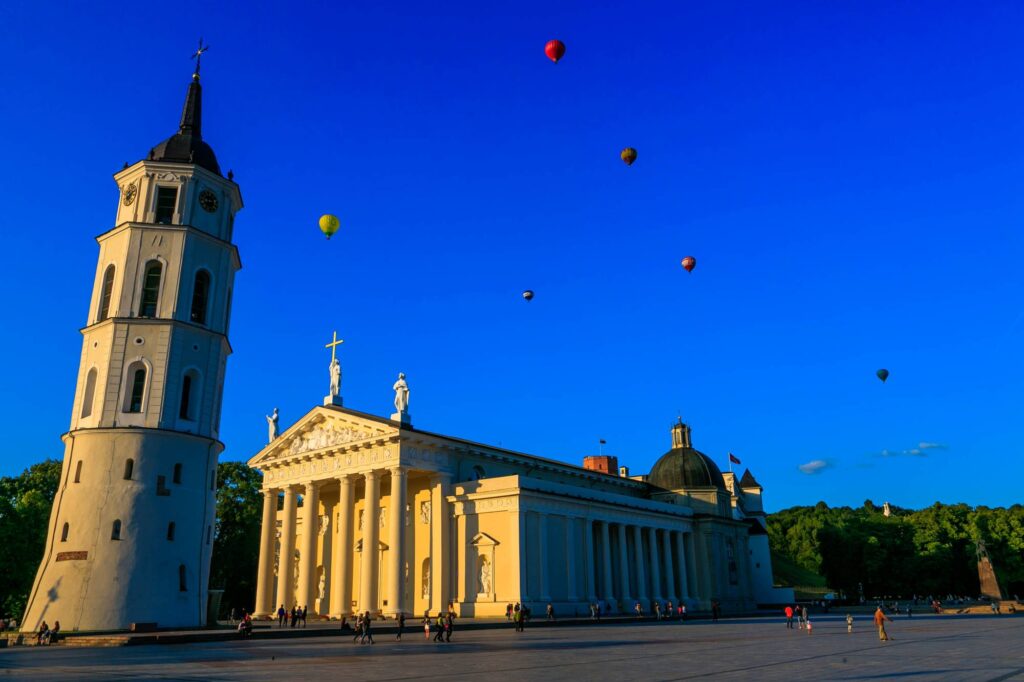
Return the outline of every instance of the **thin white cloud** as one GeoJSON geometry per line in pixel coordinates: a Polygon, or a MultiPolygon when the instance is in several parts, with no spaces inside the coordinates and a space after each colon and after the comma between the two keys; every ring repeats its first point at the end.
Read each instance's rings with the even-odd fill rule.
{"type": "Polygon", "coordinates": [[[928,457],[928,450],[943,450],[948,449],[948,446],[939,443],[925,442],[920,442],[917,447],[897,450],[884,449],[878,453],[878,456],[885,458],[906,456],[913,457],[928,457]]]}
{"type": "Polygon", "coordinates": [[[832,465],[825,460],[817,459],[798,466],[798,468],[801,472],[808,475],[814,475],[819,473],[825,469],[830,467],[832,465]]]}
{"type": "Polygon", "coordinates": [[[919,450],[940,449],[948,449],[948,446],[939,443],[927,442],[920,442],[918,446],[919,450]]]}

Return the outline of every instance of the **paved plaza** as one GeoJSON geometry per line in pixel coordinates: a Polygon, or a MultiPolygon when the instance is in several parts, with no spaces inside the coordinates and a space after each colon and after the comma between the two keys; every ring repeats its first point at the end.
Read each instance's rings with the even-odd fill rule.
{"type": "Polygon", "coordinates": [[[903,617],[888,627],[893,641],[880,643],[868,617],[859,616],[850,636],[840,615],[815,618],[813,634],[787,629],[780,619],[747,619],[677,623],[639,623],[544,627],[538,624],[519,635],[512,630],[455,630],[452,643],[441,645],[425,640],[422,630],[409,628],[402,643],[383,630],[376,635],[376,645],[355,645],[349,637],[285,639],[109,648],[21,647],[0,651],[0,680],[125,680],[129,679],[281,681],[291,679],[313,682],[337,679],[386,681],[391,680],[636,680],[641,681],[704,679],[743,680],[988,680],[1024,680],[1024,617],[903,617]]]}

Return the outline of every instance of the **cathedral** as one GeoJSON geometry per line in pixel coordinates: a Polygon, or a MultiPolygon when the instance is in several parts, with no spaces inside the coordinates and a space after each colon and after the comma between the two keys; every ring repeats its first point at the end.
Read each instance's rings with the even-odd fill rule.
{"type": "Polygon", "coordinates": [[[248,462],[263,473],[263,509],[255,614],[264,617],[296,605],[320,616],[339,617],[366,611],[390,616],[453,608],[463,617],[502,617],[508,603],[522,603],[539,614],[551,603],[558,614],[587,614],[591,604],[600,604],[604,613],[632,612],[638,603],[648,613],[655,603],[685,604],[691,610],[709,610],[714,602],[725,612],[739,612],[792,599],[792,591],[774,587],[761,487],[748,470],[738,480],[692,446],[690,427],[680,421],[670,428],[671,446],[647,475],[633,476],[611,456],[586,456],[580,466],[414,428],[408,410],[408,387],[402,374],[396,387],[396,413],[387,418],[344,408],[333,379],[330,395],[279,436],[272,421],[269,444],[248,462]]]}
{"type": "Polygon", "coordinates": [[[202,138],[200,63],[202,48],[196,55],[196,68],[188,88],[178,131],[149,150],[145,158],[113,175],[119,189],[114,226],[97,237],[99,254],[83,343],[69,431],[63,437],[65,448],[60,482],[52,507],[44,553],[22,622],[24,630],[35,630],[42,621],[60,621],[63,630],[108,630],[160,626],[201,626],[207,623],[207,595],[214,526],[217,461],[223,446],[218,439],[222,391],[230,345],[227,338],[234,276],[241,266],[232,238],[235,214],[242,208],[241,193],[230,172],[224,177],[212,148],[202,138]]]}

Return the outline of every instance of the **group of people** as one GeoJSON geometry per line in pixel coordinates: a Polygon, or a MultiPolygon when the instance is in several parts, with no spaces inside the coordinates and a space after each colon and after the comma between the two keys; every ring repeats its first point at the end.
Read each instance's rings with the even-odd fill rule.
{"type": "Polygon", "coordinates": [[[424,613],[423,622],[425,638],[429,639],[432,623],[436,628],[435,635],[433,641],[439,643],[445,643],[450,642],[454,627],[455,614],[453,604],[449,603],[448,608],[446,612],[439,612],[436,619],[432,619],[428,608],[424,613]]]}
{"type": "MultiPolygon", "coordinates": [[[[375,643],[371,631],[371,625],[372,619],[369,611],[365,611],[364,613],[358,614],[354,629],[353,643],[357,641],[361,644],[367,643],[367,639],[371,645],[375,643]]],[[[401,630],[399,628],[398,639],[401,639],[401,630]]],[[[404,615],[401,622],[404,624],[404,615]]]]}
{"type": "MultiPolygon", "coordinates": [[[[513,622],[515,627],[515,631],[520,632],[524,632],[525,623],[529,620],[530,614],[529,608],[516,601],[516,604],[508,603],[505,610],[506,619],[513,622]]],[[[551,621],[555,620],[553,606],[548,603],[547,610],[547,619],[551,621]]]]}
{"type": "Polygon", "coordinates": [[[809,617],[806,605],[794,605],[796,606],[787,605],[784,609],[786,620],[787,629],[794,629],[793,624],[794,615],[798,618],[798,628],[802,630],[806,628],[809,632],[812,628],[809,617]]]}
{"type": "MultiPolygon", "coordinates": [[[[681,621],[685,621],[687,616],[687,608],[685,604],[681,602],[675,604],[671,601],[667,601],[663,607],[660,601],[654,600],[652,604],[653,617],[657,620],[666,620],[677,619],[681,621]]],[[[637,619],[644,619],[644,607],[638,600],[634,605],[634,609],[637,619]]],[[[717,602],[715,602],[712,609],[714,618],[717,621],[717,602]]]]}
{"type": "Polygon", "coordinates": [[[56,620],[52,629],[49,627],[45,620],[41,624],[37,634],[37,645],[48,645],[57,641],[59,637],[60,629],[60,622],[56,620]]]}
{"type": "Polygon", "coordinates": [[[289,625],[292,627],[305,627],[308,607],[304,605],[301,609],[296,605],[288,612],[282,603],[277,612],[279,627],[285,627],[289,625]]]}

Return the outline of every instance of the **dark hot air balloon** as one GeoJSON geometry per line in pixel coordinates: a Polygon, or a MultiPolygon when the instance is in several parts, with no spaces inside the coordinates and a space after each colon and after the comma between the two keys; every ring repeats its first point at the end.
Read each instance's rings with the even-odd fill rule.
{"type": "Polygon", "coordinates": [[[876,371],[876,376],[884,383],[885,383],[890,374],[888,370],[883,368],[876,371]]]}
{"type": "Polygon", "coordinates": [[[527,301],[531,301],[532,300],[534,296],[534,292],[531,290],[526,290],[522,293],[522,297],[527,301]]]}
{"type": "Polygon", "coordinates": [[[681,262],[682,267],[688,272],[692,272],[696,265],[696,259],[691,256],[687,256],[682,259],[681,262]]]}
{"type": "Polygon", "coordinates": [[[623,162],[624,162],[629,166],[633,164],[637,157],[637,149],[630,147],[626,147],[621,151],[620,156],[623,162]]]}
{"type": "Polygon", "coordinates": [[[556,63],[561,59],[565,52],[565,45],[559,40],[555,39],[547,42],[544,49],[545,53],[549,59],[556,63]]]}

